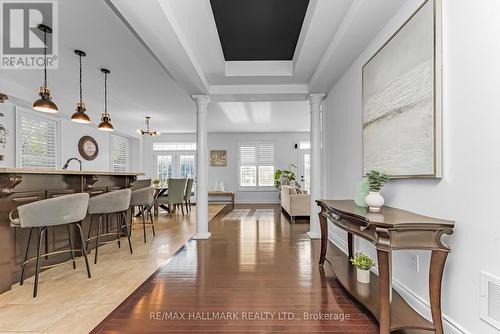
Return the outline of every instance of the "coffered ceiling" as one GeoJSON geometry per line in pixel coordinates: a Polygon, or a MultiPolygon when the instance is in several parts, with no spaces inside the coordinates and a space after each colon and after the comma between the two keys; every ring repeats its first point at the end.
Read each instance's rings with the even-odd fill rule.
{"type": "Polygon", "coordinates": [[[224,0],[210,0],[212,10],[224,55],[226,61],[292,61],[308,5],[310,0],[234,0],[230,1],[224,0]]]}
{"type": "MultiPolygon", "coordinates": [[[[85,60],[85,98],[93,121],[98,122],[103,103],[103,78],[98,68],[105,66],[111,69],[109,93],[110,111],[115,128],[131,135],[141,126],[146,115],[152,116],[153,127],[163,132],[193,132],[195,128],[195,107],[191,94],[210,94],[212,101],[209,111],[209,131],[308,131],[308,107],[305,99],[309,93],[327,93],[348,67],[402,4],[401,0],[131,0],[59,0],[59,69],[49,71],[49,85],[60,108],[60,116],[68,119],[74,109],[78,93],[76,49],[83,49],[88,55],[85,60]]],[[[29,106],[36,96],[42,73],[36,70],[0,70],[0,91],[29,106]]]]}

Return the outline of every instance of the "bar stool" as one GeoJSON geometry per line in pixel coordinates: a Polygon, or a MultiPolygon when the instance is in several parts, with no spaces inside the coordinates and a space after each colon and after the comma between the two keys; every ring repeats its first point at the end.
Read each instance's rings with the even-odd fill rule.
{"type": "MultiPolygon", "coordinates": [[[[133,191],[131,197],[130,206],[133,208],[138,207],[141,213],[142,219],[142,224],[144,235],[144,241],[146,244],[146,225],[152,228],[153,236],[154,238],[155,234],[155,229],[154,225],[153,216],[151,210],[153,208],[154,200],[155,189],[152,187],[145,188],[133,191]],[[146,222],[146,214],[149,218],[151,222],[146,222]]],[[[131,232],[134,226],[139,224],[133,224],[131,219],[131,232]]]]}
{"type": "Polygon", "coordinates": [[[51,267],[55,265],[40,267],[40,258],[63,253],[70,252],[73,264],[73,268],[76,269],[76,265],[74,255],[74,251],[80,251],[84,255],[88,277],[91,278],[90,270],[86,252],[84,246],[84,242],[81,222],[86,217],[89,200],[89,195],[86,193],[78,193],[34,202],[17,207],[18,218],[14,218],[13,215],[16,210],[12,210],[9,216],[11,223],[11,227],[30,228],[28,242],[22,267],[20,285],[24,284],[24,276],[26,264],[36,259],[35,270],[35,280],[33,293],[33,297],[37,296],[40,269],[51,267]],[[67,225],[69,244],[69,249],[42,254],[42,241],[43,237],[47,232],[48,227],[63,225],[67,225]],[[73,224],[78,227],[81,245],[81,250],[74,250],[72,244],[70,226],[73,224]],[[34,228],[38,229],[37,249],[37,253],[36,257],[28,259],[32,234],[34,228]]]}
{"type": "Polygon", "coordinates": [[[99,195],[90,198],[88,208],[88,212],[91,216],[90,219],[90,223],[86,245],[87,251],[90,241],[95,240],[95,253],[94,264],[97,264],[98,249],[100,244],[104,244],[117,241],[114,240],[99,242],[99,237],[116,236],[119,248],[121,245],[120,240],[123,233],[122,230],[125,229],[125,234],[127,237],[131,254],[133,253],[130,239],[130,235],[127,224],[126,213],[129,208],[132,190],[128,189],[122,189],[99,195]],[[116,215],[116,231],[109,232],[106,228],[106,233],[100,233],[101,229],[106,225],[102,224],[103,220],[103,216],[109,217],[112,213],[116,215]],[[92,236],[92,231],[94,219],[97,215],[98,219],[96,235],[92,236]]]}

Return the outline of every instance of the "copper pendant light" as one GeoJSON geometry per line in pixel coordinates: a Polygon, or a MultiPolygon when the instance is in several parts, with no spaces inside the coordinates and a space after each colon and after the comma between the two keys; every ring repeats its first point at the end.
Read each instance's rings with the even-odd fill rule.
{"type": "Polygon", "coordinates": [[[85,113],[86,109],[85,104],[83,101],[83,94],[82,79],[83,75],[82,64],[82,57],[86,57],[86,53],[80,50],[74,50],[75,54],[79,56],[79,67],[80,71],[79,72],[80,76],[79,85],[79,102],[76,107],[76,112],[70,117],[73,122],[86,124],[90,123],[90,117],[85,113]]]}
{"type": "Polygon", "coordinates": [[[43,86],[40,87],[40,93],[39,91],[40,98],[33,103],[33,109],[43,112],[50,113],[57,113],[58,109],[57,105],[51,101],[51,95],[50,91],[47,86],[47,34],[52,33],[52,29],[45,25],[41,24],[37,27],[44,33],[44,81],[43,86]]]}
{"type": "Polygon", "coordinates": [[[111,119],[110,116],[107,111],[107,77],[109,73],[110,75],[110,71],[107,69],[102,68],[100,71],[104,73],[105,79],[105,108],[104,113],[103,113],[101,118],[101,122],[98,127],[99,130],[106,131],[110,132],[114,130],[112,124],[110,123],[111,119]]]}

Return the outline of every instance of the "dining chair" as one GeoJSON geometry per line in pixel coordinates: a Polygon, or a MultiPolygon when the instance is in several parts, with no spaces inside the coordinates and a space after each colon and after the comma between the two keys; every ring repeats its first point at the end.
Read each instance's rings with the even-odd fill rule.
{"type": "Polygon", "coordinates": [[[183,216],[184,214],[184,209],[183,204],[185,196],[186,187],[187,183],[187,178],[181,179],[168,179],[168,196],[162,196],[158,197],[157,202],[158,204],[162,204],[167,205],[171,208],[169,213],[172,214],[173,210],[180,205],[183,216]]]}
{"type": "Polygon", "coordinates": [[[152,183],[151,177],[147,179],[140,179],[136,180],[130,189],[133,191],[145,188],[151,187],[152,183]]]}
{"type": "Polygon", "coordinates": [[[184,197],[184,202],[186,207],[186,211],[189,212],[191,211],[191,200],[193,185],[194,183],[194,179],[190,178],[191,179],[187,179],[186,189],[184,197]]]}

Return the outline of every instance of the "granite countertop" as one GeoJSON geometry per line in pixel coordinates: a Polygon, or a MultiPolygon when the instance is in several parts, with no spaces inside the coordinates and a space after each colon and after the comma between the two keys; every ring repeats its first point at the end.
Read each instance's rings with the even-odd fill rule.
{"type": "Polygon", "coordinates": [[[17,168],[0,168],[0,174],[33,174],[70,175],[99,175],[122,176],[141,176],[145,174],[141,172],[120,172],[98,171],[94,171],[86,170],[82,171],[76,170],[49,169],[39,169],[17,168]]]}

